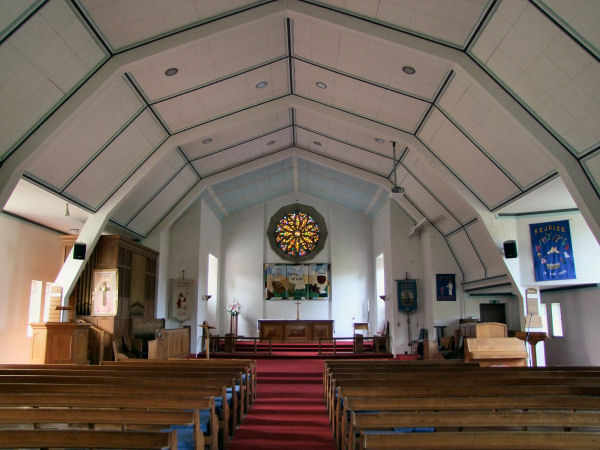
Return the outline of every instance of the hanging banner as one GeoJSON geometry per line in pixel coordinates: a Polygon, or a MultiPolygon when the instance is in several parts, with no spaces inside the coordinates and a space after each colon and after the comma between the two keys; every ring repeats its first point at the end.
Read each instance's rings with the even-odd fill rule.
{"type": "Polygon", "coordinates": [[[417,289],[416,280],[412,279],[408,279],[406,280],[397,280],[398,300],[398,308],[400,312],[409,313],[415,311],[417,308],[417,289]]]}
{"type": "Polygon", "coordinates": [[[568,219],[562,221],[550,222],[535,224],[530,224],[530,231],[532,247],[533,261],[536,281],[549,281],[558,280],[575,279],[576,277],[572,244],[568,219]]]}

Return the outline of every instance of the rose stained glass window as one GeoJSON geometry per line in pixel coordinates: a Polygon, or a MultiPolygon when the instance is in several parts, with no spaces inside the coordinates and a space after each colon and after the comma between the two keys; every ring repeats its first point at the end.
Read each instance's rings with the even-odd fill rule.
{"type": "Polygon", "coordinates": [[[275,229],[275,241],[280,249],[291,256],[298,257],[302,257],[313,251],[316,247],[320,238],[320,231],[317,222],[309,215],[303,212],[294,212],[287,214],[281,218],[275,229]]]}
{"type": "Polygon", "coordinates": [[[272,249],[282,258],[297,262],[310,258],[319,253],[323,248],[327,235],[327,229],[323,217],[312,207],[298,203],[282,207],[272,216],[267,231],[268,239],[272,249]]]}

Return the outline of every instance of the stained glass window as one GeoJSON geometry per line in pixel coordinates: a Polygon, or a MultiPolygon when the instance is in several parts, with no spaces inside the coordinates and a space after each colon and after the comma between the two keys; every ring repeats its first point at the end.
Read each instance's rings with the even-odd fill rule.
{"type": "Polygon", "coordinates": [[[275,230],[275,240],[282,251],[292,256],[304,256],[313,251],[318,243],[320,235],[319,227],[315,220],[309,215],[303,212],[295,212],[287,214],[281,218],[275,230]]]}
{"type": "Polygon", "coordinates": [[[285,259],[292,260],[297,262],[317,254],[322,248],[327,234],[327,230],[323,217],[313,208],[305,205],[297,204],[282,207],[277,213],[272,216],[268,230],[269,241],[273,250],[285,259]]]}

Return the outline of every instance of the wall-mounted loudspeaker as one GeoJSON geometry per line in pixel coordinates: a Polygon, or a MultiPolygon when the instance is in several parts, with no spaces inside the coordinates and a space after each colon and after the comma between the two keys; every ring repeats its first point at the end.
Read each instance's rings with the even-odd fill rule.
{"type": "Polygon", "coordinates": [[[516,241],[512,240],[508,240],[510,241],[505,241],[503,244],[504,250],[504,254],[505,258],[516,258],[517,256],[517,250],[516,241]]]}
{"type": "Polygon", "coordinates": [[[75,243],[73,249],[73,259],[79,260],[83,260],[85,259],[86,249],[86,244],[84,243],[75,243]]]}

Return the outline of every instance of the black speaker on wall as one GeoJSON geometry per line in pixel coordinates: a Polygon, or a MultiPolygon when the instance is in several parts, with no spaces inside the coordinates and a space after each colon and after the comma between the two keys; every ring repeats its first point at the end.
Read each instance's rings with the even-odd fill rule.
{"type": "Polygon", "coordinates": [[[505,241],[503,244],[504,250],[504,254],[505,258],[516,258],[517,256],[517,250],[516,241],[512,240],[508,240],[510,241],[505,241]]]}
{"type": "Polygon", "coordinates": [[[73,249],[73,259],[79,260],[83,260],[85,259],[86,249],[86,244],[84,243],[75,243],[73,249]]]}

